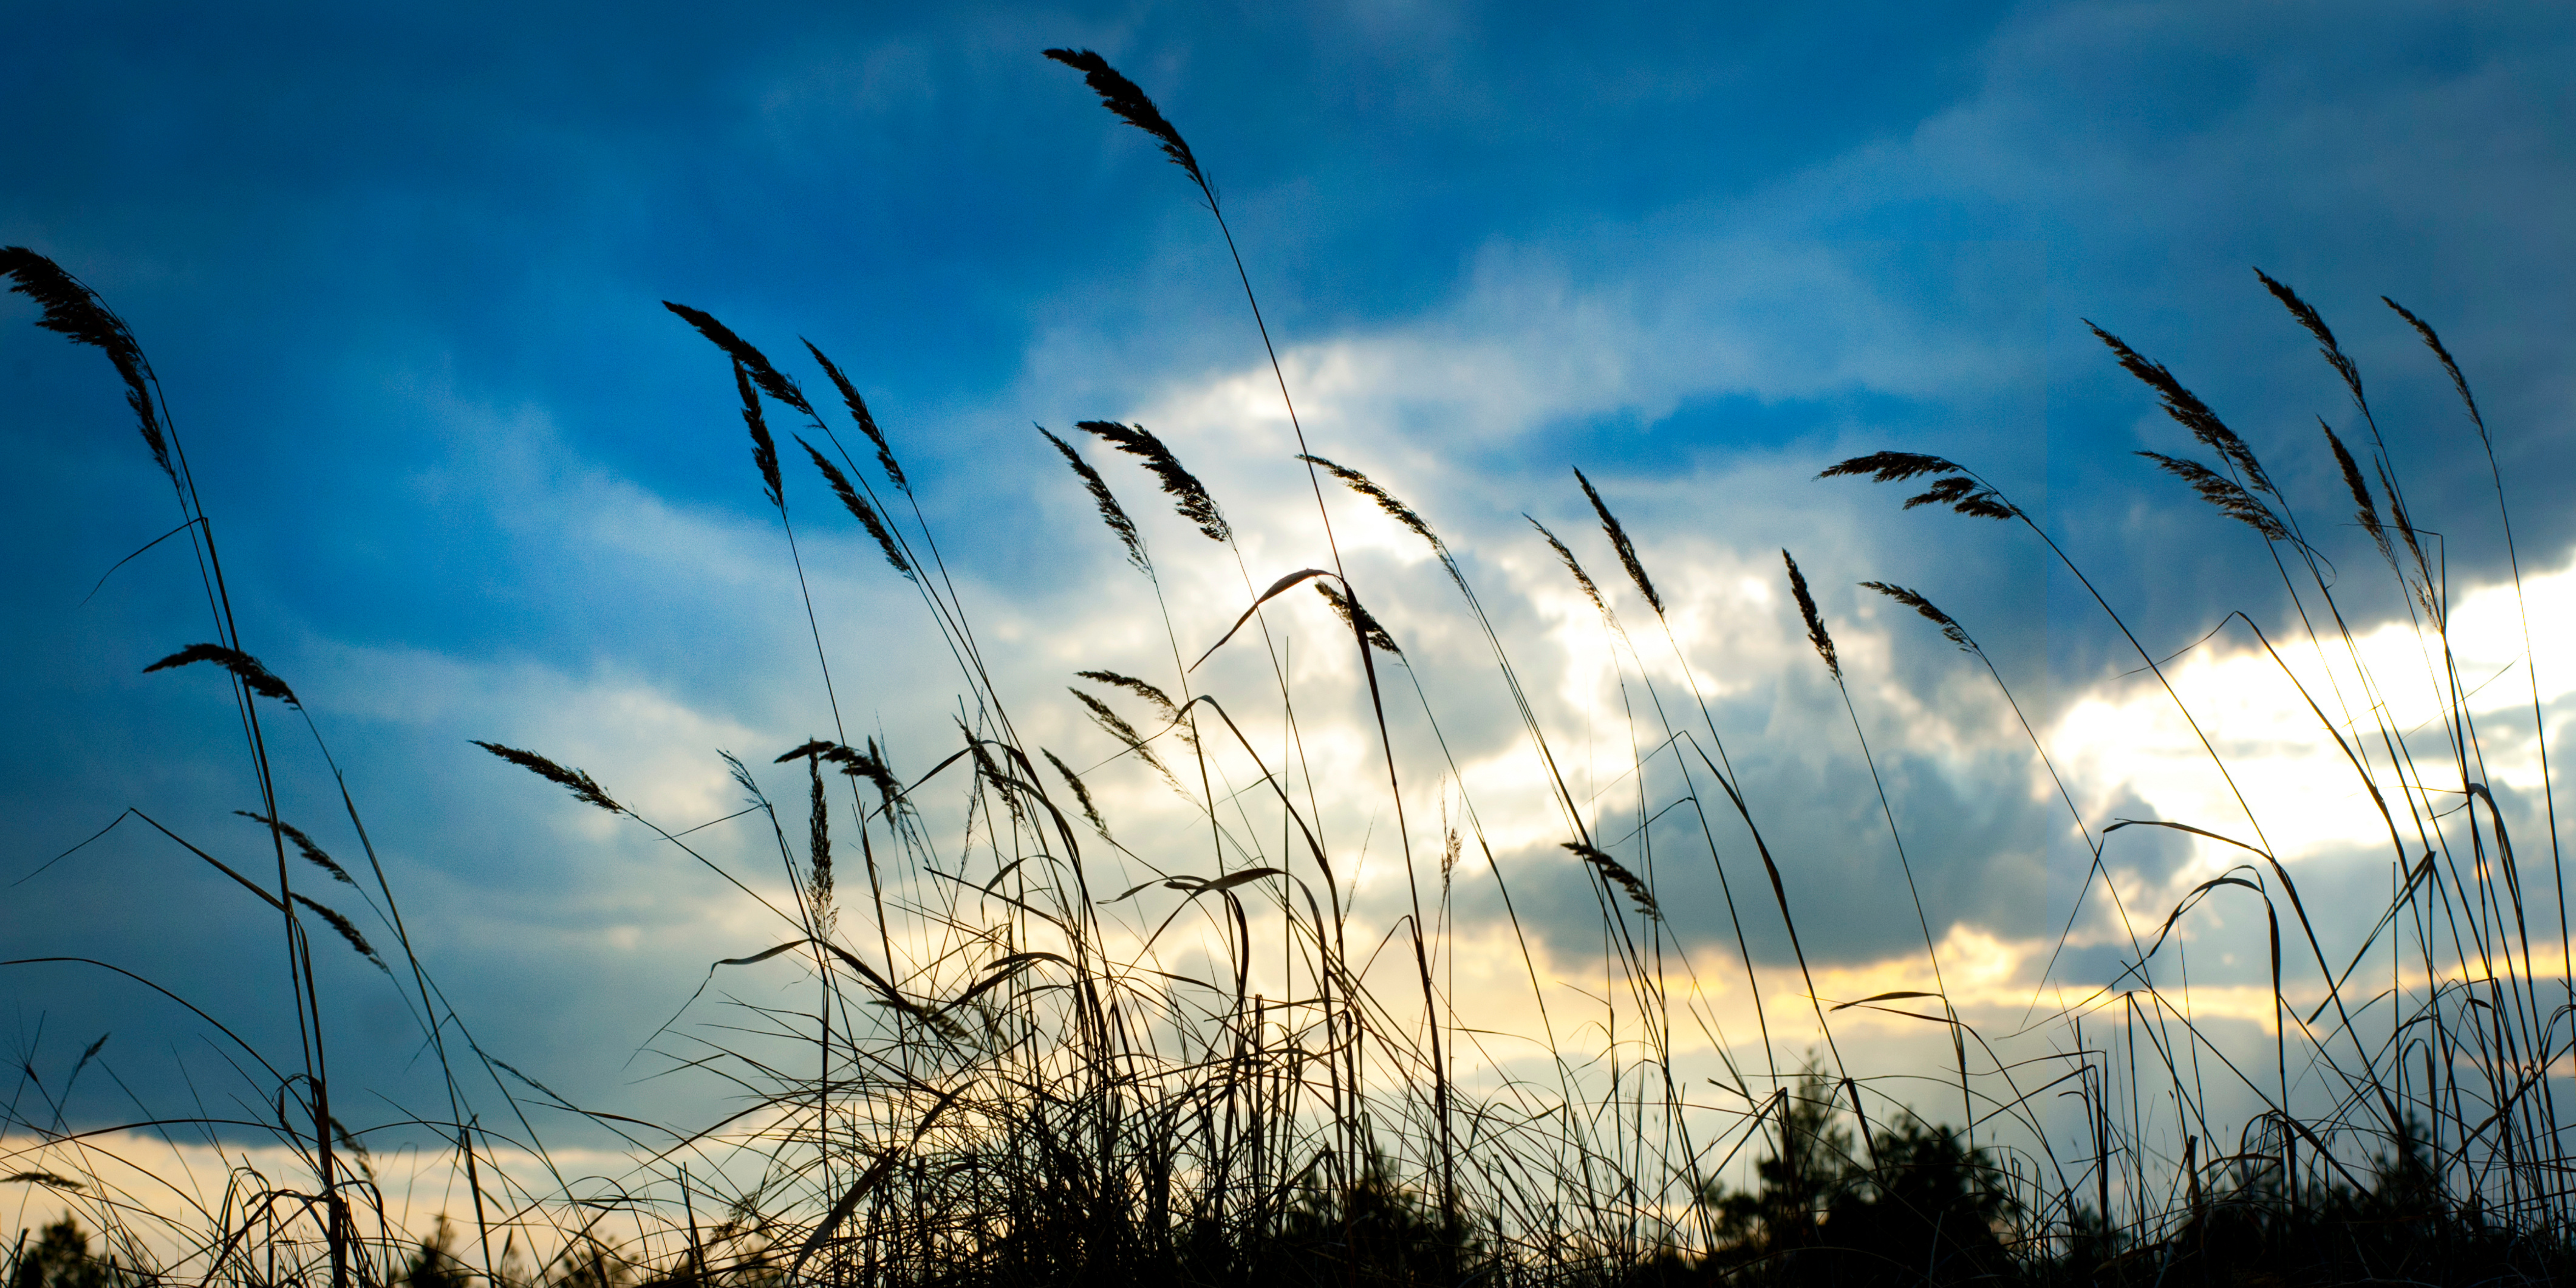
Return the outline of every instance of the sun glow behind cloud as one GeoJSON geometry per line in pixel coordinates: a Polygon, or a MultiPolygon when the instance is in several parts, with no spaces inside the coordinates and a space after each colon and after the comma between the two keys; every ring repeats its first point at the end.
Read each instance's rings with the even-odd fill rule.
{"type": "MultiPolygon", "coordinates": [[[[2287,623],[2271,623],[2272,648],[2264,649],[2236,621],[2165,668],[2174,696],[2138,672],[2101,684],[2067,706],[2051,731],[2051,747],[2097,808],[2125,795],[2143,803],[2150,814],[2250,840],[2248,805],[2277,857],[2292,863],[2388,850],[2392,830],[2352,762],[2362,758],[2376,770],[2410,859],[2417,828],[2392,784],[2401,777],[2421,785],[2414,809],[2455,817],[2463,803],[2460,763],[2444,742],[2448,719],[2458,712],[2474,723],[2476,742],[2469,774],[2514,801],[2509,820],[2527,865],[2545,860],[2542,759],[2534,734],[2534,702],[2553,737],[2564,729],[2576,683],[2576,564],[2565,564],[2522,580],[2463,588],[2449,606],[2447,636],[2398,619],[2363,630],[2348,644],[2333,636],[2312,642],[2287,623]],[[2391,774],[2392,738],[2406,756],[2402,773],[2391,774]]],[[[2244,850],[2194,837],[2192,860],[2167,876],[2168,887],[2191,885],[2245,859],[2244,850]]]]}

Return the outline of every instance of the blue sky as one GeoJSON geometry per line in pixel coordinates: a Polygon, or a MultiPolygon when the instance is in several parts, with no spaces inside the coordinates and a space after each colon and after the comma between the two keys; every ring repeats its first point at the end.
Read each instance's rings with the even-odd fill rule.
{"type": "MultiPolygon", "coordinates": [[[[2129,454],[2191,447],[2083,328],[2088,317],[2169,366],[2238,428],[2321,526],[2350,510],[2312,420],[2354,421],[2335,378],[2248,270],[2258,264],[2317,304],[2361,365],[2422,522],[2445,533],[2457,586],[2503,574],[2490,474],[2437,369],[2377,297],[2390,294],[2442,329],[2488,413],[2526,570],[2564,567],[2576,541],[2568,299],[2576,297],[2576,20],[2554,6],[2118,4],[1787,8],[1380,5],[665,9],[528,15],[517,7],[68,5],[19,16],[0,62],[0,236],[78,272],[133,324],[165,386],[223,548],[246,644],[304,693],[352,781],[441,978],[493,1048],[584,1102],[685,1116],[697,1102],[624,1062],[720,954],[767,945],[708,879],[483,757],[468,737],[542,747],[693,824],[730,807],[716,745],[762,760],[816,731],[811,642],[717,354],[660,306],[701,306],[782,359],[808,337],[853,374],[917,481],[929,523],[1012,652],[1008,682],[1051,709],[1077,654],[1134,651],[1135,586],[1031,421],[1147,420],[1236,513],[1254,579],[1320,561],[1291,446],[1247,393],[1268,376],[1223,243],[1182,178],[1039,49],[1097,48],[1157,99],[1215,179],[1318,450],[1373,473],[1440,525],[1546,675],[1560,660],[1530,513],[1615,573],[1567,467],[1591,474],[1672,582],[1699,580],[1708,674],[1764,675],[1739,712],[1789,792],[1857,767],[1781,713],[1827,695],[1774,598],[1753,617],[1728,590],[1794,547],[1824,596],[1892,692],[1951,693],[1955,656],[1847,589],[1864,576],[1919,585],[1974,628],[2043,711],[2065,710],[2123,668],[2118,642],[2024,537],[1898,508],[1887,489],[1806,481],[1835,458],[1886,446],[1956,456],[2025,502],[2163,651],[2183,648],[2236,607],[2270,619],[2286,607],[2259,546],[2129,454]]],[[[14,296],[0,306],[0,515],[5,515],[0,876],[13,880],[135,806],[206,845],[253,849],[246,790],[211,676],[137,672],[205,631],[192,572],[175,545],[99,576],[176,520],[101,360],[41,332],[14,296]]],[[[164,978],[245,1029],[281,1041],[267,924],[199,864],[126,828],[0,899],[9,956],[78,952],[164,978]]],[[[2002,931],[2058,916],[2046,807],[1988,786],[2031,773],[2004,742],[1941,760],[1945,734],[1886,707],[1901,797],[1922,815],[1945,920],[2002,931]]],[[[928,751],[953,691],[911,602],[804,472],[788,479],[844,699],[928,751]]],[[[95,973],[52,967],[0,976],[0,1028],[55,1064],[99,1034],[142,1099],[179,1095],[167,1013],[95,973]]],[[[1416,551],[1361,540],[1354,571],[1419,657],[1440,657],[1458,628],[1416,551]]],[[[411,1051],[399,1007],[348,976],[356,1061],[396,1082],[411,1051]]],[[[1788,828],[1822,856],[1863,845],[1869,812],[1813,809],[1788,828]]],[[[1111,473],[1166,558],[1198,554],[1133,471],[1111,473]]],[[[1468,741],[1508,738],[1469,680],[1430,675],[1468,741]]],[[[1241,594],[1180,578],[1185,636],[1232,618],[1241,594]]],[[[1818,938],[1834,960],[1866,961],[1887,935],[1862,913],[1818,938]]],[[[2366,573],[2368,546],[2339,528],[2334,554],[2366,573]]]]}

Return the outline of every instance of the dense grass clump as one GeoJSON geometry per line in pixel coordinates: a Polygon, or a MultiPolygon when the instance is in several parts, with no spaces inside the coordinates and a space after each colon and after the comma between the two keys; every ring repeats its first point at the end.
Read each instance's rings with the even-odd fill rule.
{"type": "MultiPolygon", "coordinates": [[[[2179,829],[2243,856],[2168,909],[2128,909],[2118,977],[2085,983],[2017,1034],[1982,1032],[1958,1003],[1831,627],[1790,551],[1779,573],[1851,727],[1919,925],[1927,986],[1843,999],[1820,994],[1769,810],[1738,778],[1705,694],[1648,692],[1660,726],[1634,748],[1639,807],[1687,821],[1716,870],[1732,957],[1761,1039],[1727,1042],[1679,986],[1697,978],[1650,852],[1566,782],[1550,732],[1462,563],[1426,517],[1361,470],[1314,453],[1271,356],[1320,523],[1317,567],[1252,570],[1218,496],[1150,429],[1103,419],[1040,435],[1160,606],[1169,661],[1079,671],[1072,706],[1099,731],[1089,750],[1038,746],[1013,718],[1057,697],[1005,691],[889,438],[840,366],[807,345],[832,394],[817,400],[763,349],[699,308],[667,306],[712,346],[711,377],[730,376],[761,490],[804,577],[786,479],[808,465],[893,571],[959,669],[953,739],[907,748],[848,730],[830,688],[814,708],[829,736],[726,765],[779,866],[756,876],[703,855],[680,823],[538,748],[478,746],[701,861],[776,922],[717,972],[794,972],[802,1002],[740,1009],[678,1059],[725,1078],[742,1102],[717,1123],[666,1129],[592,1115],[637,1143],[637,1172],[607,1190],[513,1180],[502,1155],[539,1148],[522,1106],[573,1108],[476,1042],[420,960],[350,794],[338,792],[363,858],[336,858],[278,811],[268,739],[290,724],[322,737],[293,690],[245,648],[174,423],[133,332],[82,283],[34,251],[6,249],[0,270],[54,331],[107,352],[197,552],[213,626],[159,662],[232,685],[272,869],[241,870],[198,848],[284,936],[283,990],[305,1042],[292,1061],[233,1045],[298,1173],[234,1172],[214,1203],[180,1215],[142,1199],[65,1123],[13,1107],[6,1184],[38,1187],[73,1213],[7,1246],[5,1288],[174,1283],[449,1288],[836,1285],[2530,1282],[2567,1274],[2576,1192],[2549,1070],[2576,1045],[2553,812],[2545,866],[2487,789],[2466,677],[2437,664],[2434,726],[2393,724],[2327,559],[2251,448],[2174,375],[2107,331],[2095,332],[2205,454],[2144,454],[2270,552],[2299,625],[2281,637],[2241,617],[2259,645],[2337,656],[2357,690],[2304,693],[2389,835],[2392,892],[2375,926],[2318,927],[2270,842],[2192,821],[2087,818],[2028,720],[2021,723],[2092,856],[2083,886],[2119,903],[2103,847],[2123,827],[2179,829]],[[1472,797],[1444,788],[1435,825],[1420,786],[1459,777],[1412,659],[1347,570],[1330,519],[1345,491],[1425,543],[1484,643],[1562,831],[1549,854],[1590,883],[1602,924],[1601,1023],[1548,1023],[1536,1059],[1498,1059],[1492,1019],[1463,1012],[1453,981],[1458,886],[1489,880],[1543,1019],[1542,970],[1472,797]],[[313,927],[384,972],[410,1004],[447,1103],[394,1125],[442,1141],[466,1202],[430,1231],[392,1229],[362,1138],[334,1108],[313,927]],[[2230,1048],[2197,1022],[2180,966],[2195,910],[2220,897],[2260,902],[2269,928],[2271,1051],[2230,1048]],[[1298,608],[1350,662],[1349,703],[1373,753],[1359,782],[1387,832],[1361,843],[1332,826],[1299,731],[1322,720],[1278,660],[1298,608]],[[1182,557],[1231,562],[1243,588],[1213,631],[1176,627],[1158,551],[1094,457],[1131,457],[1194,535],[1182,557]],[[1937,1026],[1947,1068],[1861,1069],[1836,1036],[1855,1008],[1937,1026]],[[1103,786],[1141,783],[1180,799],[1186,826],[1129,846],[1103,786]],[[1360,864],[1395,865],[1398,915],[1370,923],[1358,911],[1360,864]],[[1746,926],[1776,918],[1798,975],[1764,983],[1746,926]],[[1276,687],[1233,692],[1205,662],[1260,657],[1276,687]],[[1675,1052],[1705,1035],[1725,1076],[1678,1076],[1675,1052]]],[[[2351,362],[2314,308],[2262,277],[2350,391],[2354,419],[2322,444],[2430,657],[2449,658],[2448,584],[2351,362]]],[[[1832,464],[1822,477],[1905,484],[1905,504],[2017,526],[2064,565],[2169,694],[2168,670],[2031,513],[1968,464],[1886,450],[1832,464]]],[[[1574,478],[1644,616],[1627,622],[1566,539],[1537,530],[1621,648],[1683,647],[1641,547],[1592,478],[1574,478]]],[[[1219,195],[1181,134],[1140,89],[1090,51],[1047,50],[1182,168],[1233,250],[1219,195]]],[[[1979,661],[2019,718],[2002,670],[1923,590],[1867,581],[1979,661]]],[[[2433,353],[2486,445],[2468,381],[2430,326],[2390,303],[2433,353]]],[[[152,1131],[215,1130],[179,1116],[152,1131]]]]}

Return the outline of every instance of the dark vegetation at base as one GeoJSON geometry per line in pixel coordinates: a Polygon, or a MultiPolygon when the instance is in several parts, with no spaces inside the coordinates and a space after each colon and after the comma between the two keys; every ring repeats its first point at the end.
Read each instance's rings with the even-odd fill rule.
{"type": "MultiPolygon", "coordinates": [[[[744,1008],[743,1031],[799,1051],[796,1071],[720,1045],[702,1055],[768,1116],[740,1134],[683,1133],[688,1147],[761,1160],[749,1184],[674,1171],[663,1194],[530,1195],[495,1177],[500,1122],[530,1103],[574,1109],[482,1048],[428,980],[352,802],[347,816],[365,861],[341,863],[278,814],[262,719],[321,735],[291,688],[241,644],[206,516],[152,369],[125,323],[50,259],[8,247],[0,273],[44,309],[41,325],[108,354],[197,555],[219,639],[170,652],[153,671],[214,663],[239,701],[275,885],[184,842],[277,916],[289,951],[284,993],[310,1042],[298,1066],[239,1051],[306,1174],[274,1182],[241,1169],[201,1228],[158,1228],[169,1265],[145,1252],[148,1211],[86,1178],[20,1170],[0,1183],[42,1186],[109,1224],[100,1252],[71,1216],[9,1246],[0,1288],[221,1284],[231,1288],[1014,1288],[1024,1285],[1740,1285],[2545,1283],[2576,1274],[2567,1240],[2576,1193],[2547,1071],[2570,1051],[2555,979],[2534,971],[2526,882],[2483,772],[2459,674],[2433,752],[2384,722],[2350,758],[2391,832],[2398,894],[2367,942],[2420,950],[2430,987],[2347,1000],[2285,868],[2265,848],[2200,831],[2252,857],[2191,892],[2124,966],[2125,1015],[2108,1043],[2205,1042],[2141,1016],[2178,922],[2223,888],[2259,896],[2272,924],[2274,1020],[2289,1016],[2278,963],[2314,954],[2326,1000],[2302,1021],[2307,1070],[2276,1042],[2272,1089],[2232,1155],[2161,1157],[2129,1102],[2213,1103],[2196,1073],[2138,1095],[2071,1009],[2061,1077],[2021,1089],[1939,989],[1880,994],[1835,1009],[1909,998],[1952,1036],[1960,1099],[2034,1140],[2016,1157],[1922,1119],[1841,1063],[1824,998],[1808,998],[1832,1059],[1786,1079],[1735,1070],[1724,1140],[1694,1142],[1679,1089],[1645,1090],[1640,1065],[1670,1069],[1673,1016],[1661,974],[1667,933],[1650,863],[1624,860],[1559,778],[1571,853],[1598,898],[1616,973],[1646,1019],[1627,1085],[1586,1088],[1567,1066],[1600,1053],[1558,1051],[1553,1102],[1460,1094],[1446,1055],[1469,1030],[1433,982],[1461,834],[1449,826],[1426,910],[1385,706],[1408,659],[1339,568],[1291,571],[1260,593],[1210,655],[1309,579],[1323,592],[1362,671],[1415,903],[1405,923],[1420,991],[1367,984],[1331,852],[1282,788],[1275,832],[1307,843],[1267,852],[1254,827],[1226,839],[1208,766],[1253,745],[1185,665],[1163,685],[1105,669],[1079,673],[1139,717],[1078,692],[1116,753],[1088,771],[1021,741],[889,442],[842,371],[809,347],[880,467],[870,474],[793,379],[708,313],[672,305],[729,363],[764,497],[795,540],[770,411],[788,408],[833,452],[796,435],[833,495],[916,594],[964,673],[960,746],[915,778],[873,739],[815,738],[770,762],[799,774],[806,820],[785,819],[741,760],[724,758],[777,843],[784,942],[717,966],[809,969],[812,1010],[744,1008]],[[333,1108],[318,1035],[331,1028],[312,965],[316,925],[397,982],[447,1083],[445,1110],[398,1124],[449,1139],[474,1212],[421,1238],[385,1231],[366,1153],[333,1108]],[[1082,779],[1117,763],[1150,771],[1204,812],[1215,855],[1165,855],[1156,880],[1109,897],[1083,859],[1119,845],[1082,779]],[[1104,948],[1104,910],[1151,891],[1225,935],[1227,978],[1191,978],[1104,948]],[[914,791],[966,777],[966,843],[941,854],[914,791]],[[1285,938],[1290,1002],[1248,992],[1256,914],[1285,938]],[[2040,1114],[2042,1092],[2079,1102],[2089,1138],[2061,1151],[2040,1114]],[[2332,1115],[2293,1117],[2291,1079],[2312,1074],[2342,1098],[2332,1115]],[[1710,1150],[1728,1142],[1755,1160],[1750,1190],[1718,1184],[1710,1150]],[[2506,947],[2476,981],[2442,980],[2471,944],[2506,947]],[[2424,768],[2447,754],[2464,785],[2436,808],[2424,768]],[[311,891],[367,903],[385,947],[311,891]],[[604,1218],[642,1212],[659,1228],[624,1244],[604,1218]],[[2387,1041],[2353,1017],[2386,1002],[2387,1041]],[[561,1249],[532,1265],[522,1239],[561,1249]]],[[[2100,333],[2216,464],[2151,453],[2158,466],[2268,544],[2312,644],[2351,646],[2332,576],[2250,448],[2162,367],[2100,333]]],[[[2352,367],[2313,308],[2262,278],[2347,383],[2373,472],[2325,430],[2360,521],[2435,651],[2448,657],[2447,593],[2352,367]]],[[[1727,801],[1729,831],[1699,817],[1710,853],[1758,911],[1766,884],[1804,971],[1789,891],[1721,745],[1669,725],[1659,746],[1690,799],[1727,801]]],[[[1943,457],[1881,451],[1824,472],[1923,487],[1907,504],[2021,525],[2063,560],[2051,536],[1986,479],[1943,457]]],[[[1234,529],[1170,447],[1140,427],[1088,420],[1079,429],[1142,464],[1196,533],[1231,548],[1234,529]]],[[[1054,50],[1121,119],[1153,136],[1231,234],[1194,152],[1139,89],[1090,52],[1054,50]]],[[[1505,653],[1466,575],[1428,522],[1365,475],[1311,453],[1291,410],[1298,459],[1352,491],[1427,542],[1499,658],[1505,653]]],[[[537,752],[485,741],[484,750],[678,846],[641,803],[537,752]]],[[[1162,594],[1154,556],[1101,472],[1049,434],[1133,566],[1162,594]]],[[[1676,648],[1645,560],[1590,479],[1575,476],[1623,573],[1676,648]]],[[[1786,580],[1818,656],[1839,689],[1845,662],[1794,558],[1786,580]]],[[[1863,582],[1921,614],[1995,675],[1970,633],[1915,590],[1863,582]]],[[[1633,639],[1569,545],[1540,528],[1613,637],[1633,639]]],[[[2429,326],[2399,308],[2439,360],[2486,443],[2469,385],[2429,326]]],[[[15,1099],[0,1129],[55,1141],[62,1123],[20,1116],[15,1099]]],[[[2103,882],[2100,837],[2137,823],[2078,819],[2103,882]]],[[[57,1106],[81,1067],[49,1087],[29,1057],[23,1074],[57,1106]]],[[[2065,563],[2127,639],[2130,627],[2071,562],[2065,563]]],[[[1523,704],[1528,738],[1544,754],[1547,732],[1523,704]]]]}
{"type": "Polygon", "coordinates": [[[20,1231],[5,1273],[0,1273],[0,1282],[11,1288],[117,1288],[138,1281],[108,1257],[91,1253],[88,1234],[68,1215],[36,1232],[20,1231]]]}
{"type": "MultiPolygon", "coordinates": [[[[1298,1288],[1538,1284],[1641,1288],[1705,1285],[2028,1285],[2466,1285],[2564,1282],[2576,1272],[2576,1250],[2553,1238],[2509,1231],[2443,1201],[2420,1144],[2377,1160],[2366,1188],[2318,1183],[2290,1202],[2270,1169],[2239,1163],[2228,1184],[2200,1198],[2169,1237],[2142,1243],[2083,1219],[2051,1245],[2031,1246],[1986,1151],[1966,1149],[1952,1130],[1910,1120],[1875,1133],[1875,1165],[1832,1108],[1826,1083],[1811,1079],[1790,1106],[1778,1151],[1760,1161],[1755,1190],[1712,1189],[1707,1199],[1723,1238],[1716,1249],[1700,1256],[1667,1246],[1627,1259],[1569,1257],[1553,1268],[1531,1249],[1500,1249],[1471,1214],[1446,1220],[1429,1197],[1398,1184],[1378,1162],[1340,1193],[1305,1193],[1262,1234],[1199,1223],[1161,1232],[1138,1225],[1133,1209],[1032,1212],[1027,1234],[991,1241],[974,1254],[928,1265],[890,1260],[846,1282],[905,1288],[1131,1284],[1298,1288]]],[[[545,1270],[500,1276],[501,1288],[778,1288],[790,1281],[760,1253],[702,1268],[693,1257],[651,1265],[595,1241],[577,1240],[545,1270]]],[[[0,1280],[8,1288],[129,1288],[173,1282],[91,1252],[88,1235],[68,1216],[19,1241],[0,1280]]],[[[454,1228],[444,1220],[384,1281],[384,1288],[473,1288],[481,1279],[456,1253],[454,1228]]]]}

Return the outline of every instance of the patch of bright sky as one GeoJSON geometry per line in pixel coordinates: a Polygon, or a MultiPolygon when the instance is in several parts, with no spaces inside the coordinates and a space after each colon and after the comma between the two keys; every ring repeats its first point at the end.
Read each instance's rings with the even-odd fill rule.
{"type": "MultiPolygon", "coordinates": [[[[2283,861],[2388,846],[2390,830],[2348,756],[2367,758],[2406,837],[2414,834],[2390,768],[2388,739],[2395,738],[2409,759],[2402,777],[2421,784],[2422,805],[2449,815],[2461,805],[2462,767],[2448,743],[2454,712],[2467,712],[2479,745],[2469,776],[2533,811],[2544,779],[2533,723],[2535,699],[2553,739],[2565,730],[2576,673],[2576,568],[2564,564],[2523,578],[2469,588],[2450,605],[2447,638],[2396,619],[2365,628],[2348,644],[2333,636],[2313,644],[2286,623],[2270,623],[2275,652],[2260,649],[2232,622],[2228,638],[2199,646],[2165,668],[2181,704],[2199,724],[2198,734],[2152,678],[2141,673],[2100,687],[2066,707],[2049,733],[2052,750],[2095,802],[2132,793],[2158,816],[2249,840],[2247,806],[2283,861]],[[2228,777],[2212,769],[2213,748],[2228,777]]],[[[2242,850],[2195,839],[2197,861],[2173,880],[2196,881],[2245,857],[2242,850]]],[[[2532,828],[2538,817],[2514,817],[2528,863],[2545,853],[2546,831],[2532,828]]]]}

